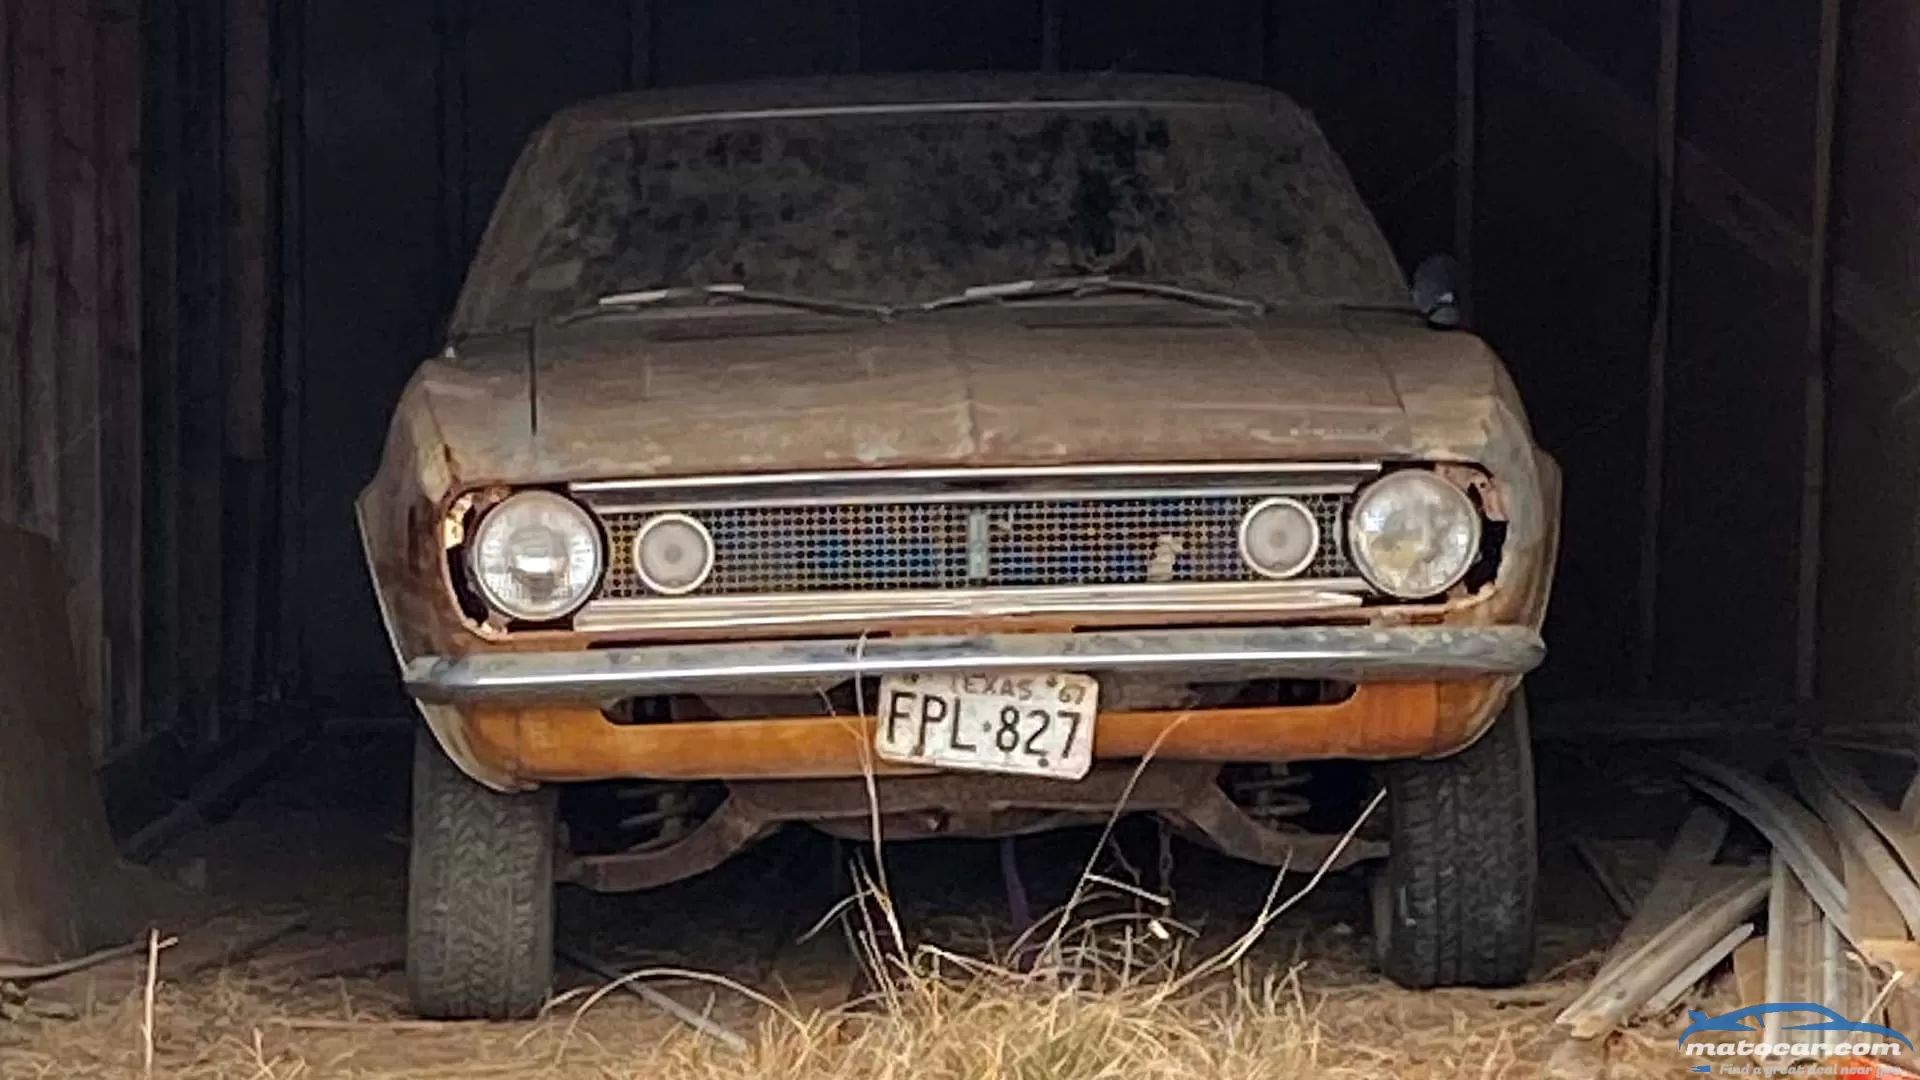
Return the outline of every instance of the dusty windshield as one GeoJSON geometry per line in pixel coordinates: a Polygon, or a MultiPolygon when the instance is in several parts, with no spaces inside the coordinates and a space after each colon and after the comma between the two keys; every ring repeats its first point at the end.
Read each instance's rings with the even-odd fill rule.
{"type": "Polygon", "coordinates": [[[460,303],[455,332],[514,328],[637,290],[734,282],[764,291],[905,306],[988,282],[1103,274],[1249,297],[1270,304],[1403,302],[1402,280],[1389,250],[1337,160],[1305,115],[1228,105],[1075,105],[1062,107],[773,116],[574,129],[541,145],[510,187],[460,303]]]}

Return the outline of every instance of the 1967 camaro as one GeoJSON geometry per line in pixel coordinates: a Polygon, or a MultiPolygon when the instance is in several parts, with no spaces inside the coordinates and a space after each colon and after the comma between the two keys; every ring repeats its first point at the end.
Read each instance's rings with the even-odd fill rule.
{"type": "Polygon", "coordinates": [[[461,295],[444,352],[421,365],[398,406],[380,470],[357,503],[366,553],[404,679],[426,720],[415,761],[408,962],[414,1006],[428,1016],[506,1016],[537,1009],[550,987],[555,880],[607,891],[646,888],[698,873],[788,821],[861,837],[1010,836],[1137,810],[1236,857],[1297,867],[1373,860],[1376,951],[1387,974],[1409,986],[1519,981],[1529,966],[1536,857],[1530,751],[1518,680],[1536,665],[1557,533],[1558,469],[1535,444],[1509,376],[1481,340],[1423,317],[1382,235],[1310,116],[1277,93],[1197,79],[997,76],[780,82],[614,97],[561,112],[530,143],[503,192],[461,295]],[[1387,792],[1386,826],[1340,848],[1336,835],[1377,783],[1387,792]],[[556,817],[559,784],[616,809],[563,831],[556,817]]]}

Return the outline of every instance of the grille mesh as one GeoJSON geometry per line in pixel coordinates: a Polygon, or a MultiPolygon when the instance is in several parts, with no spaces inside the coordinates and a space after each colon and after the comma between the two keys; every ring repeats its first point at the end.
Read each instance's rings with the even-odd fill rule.
{"type": "MultiPolygon", "coordinates": [[[[713,533],[716,549],[715,570],[696,595],[735,595],[854,591],[1236,582],[1261,580],[1240,561],[1236,536],[1241,517],[1265,495],[1203,495],[1079,500],[1010,500],[985,503],[910,502],[792,507],[738,506],[692,512],[713,533]],[[985,575],[969,554],[969,532],[985,535],[985,575]]],[[[1351,495],[1292,495],[1315,513],[1321,528],[1321,550],[1301,578],[1316,579],[1352,576],[1340,525],[1351,495]]],[[[648,512],[618,512],[605,515],[611,558],[601,598],[636,598],[651,595],[633,571],[632,541],[648,512]]]]}

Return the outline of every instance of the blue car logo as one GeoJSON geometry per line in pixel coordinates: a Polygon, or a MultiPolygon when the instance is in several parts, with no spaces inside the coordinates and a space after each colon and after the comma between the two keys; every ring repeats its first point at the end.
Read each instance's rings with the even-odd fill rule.
{"type": "Polygon", "coordinates": [[[1838,1012],[1816,1003],[1792,1002],[1788,1003],[1771,1003],[1749,1006],[1713,1018],[1698,1010],[1688,1010],[1690,1024],[1679,1036],[1678,1043],[1684,1045],[1689,1037],[1701,1033],[1732,1032],[1750,1034],[1759,1031],[1760,1027],[1744,1022],[1750,1018],[1782,1012],[1811,1012],[1826,1018],[1820,1021],[1784,1027],[1783,1031],[1854,1032],[1884,1036],[1899,1042],[1911,1050],[1913,1045],[1904,1035],[1885,1026],[1853,1021],[1838,1012]]]}

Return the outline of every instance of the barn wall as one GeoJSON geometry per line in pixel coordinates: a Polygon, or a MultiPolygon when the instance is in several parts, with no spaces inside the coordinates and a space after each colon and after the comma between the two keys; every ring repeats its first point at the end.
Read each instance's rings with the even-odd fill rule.
{"type": "Polygon", "coordinates": [[[1548,636],[1556,654],[1540,682],[1562,696],[1782,701],[1819,695],[1836,705],[1898,702],[1913,693],[1913,420],[1895,403],[1915,379],[1914,281],[1916,18],[1910,5],[1864,0],[1842,6],[1830,265],[1819,258],[1820,3],[1632,0],[1574,7],[1529,0],[1490,0],[1486,9],[1480,263],[1484,329],[1513,365],[1545,441],[1567,468],[1566,538],[1548,636]],[[1649,428],[1650,358],[1656,298],[1661,10],[1679,16],[1670,305],[1659,424],[1649,428]],[[1651,565],[1635,550],[1647,513],[1649,430],[1661,443],[1651,565]],[[1633,587],[1652,565],[1650,619],[1633,587]]]}
{"type": "Polygon", "coordinates": [[[1822,691],[1840,715],[1860,717],[1903,712],[1909,717],[1920,687],[1917,658],[1920,545],[1920,388],[1920,10],[1906,0],[1852,0],[1843,56],[1844,83],[1834,226],[1836,329],[1831,360],[1828,513],[1823,543],[1827,566],[1822,607],[1822,691]]]}
{"type": "Polygon", "coordinates": [[[57,539],[67,564],[76,651],[95,718],[91,740],[124,818],[138,818],[179,791],[194,761],[207,759],[252,729],[270,685],[263,666],[271,641],[254,630],[266,598],[257,587],[272,523],[255,509],[267,482],[264,436],[271,423],[266,243],[270,234],[271,44],[268,0],[231,0],[222,7],[175,0],[11,0],[0,8],[0,501],[0,518],[57,539]]]}

